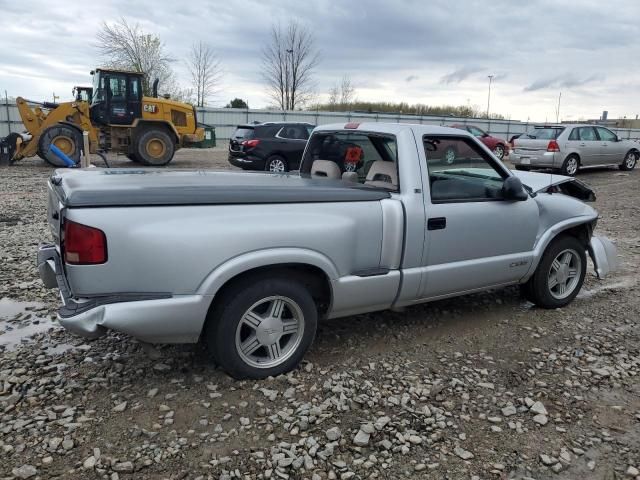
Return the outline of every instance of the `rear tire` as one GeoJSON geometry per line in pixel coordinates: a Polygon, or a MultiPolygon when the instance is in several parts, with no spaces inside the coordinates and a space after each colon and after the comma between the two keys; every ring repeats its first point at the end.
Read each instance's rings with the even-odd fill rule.
{"type": "Polygon", "coordinates": [[[560,169],[560,174],[568,176],[575,176],[577,173],[580,165],[579,158],[575,155],[569,155],[564,161],[560,169]]]}
{"type": "Polygon", "coordinates": [[[545,251],[535,272],[528,282],[521,286],[521,290],[526,299],[540,307],[549,309],[563,307],[570,303],[580,291],[586,274],[586,248],[577,238],[567,235],[561,235],[552,241],[545,251]]]}
{"type": "Polygon", "coordinates": [[[136,150],[135,155],[142,164],[149,166],[163,166],[169,163],[173,158],[175,151],[175,144],[172,138],[165,129],[154,127],[148,127],[137,136],[136,143],[136,150]]]}
{"type": "Polygon", "coordinates": [[[237,282],[226,290],[208,316],[204,338],[214,361],[233,377],[239,379],[245,378],[258,379],[283,374],[293,369],[299,364],[312,342],[316,331],[318,314],[316,305],[308,289],[301,283],[289,277],[278,276],[274,277],[250,278],[237,282]]]}
{"type": "Polygon", "coordinates": [[[273,155],[269,157],[265,163],[265,170],[275,173],[279,173],[288,172],[289,168],[286,160],[282,156],[278,155],[273,155]]]}
{"type": "Polygon", "coordinates": [[[632,150],[626,153],[623,163],[619,165],[619,169],[625,171],[629,171],[634,169],[637,163],[638,157],[638,153],[632,150]]]}
{"type": "Polygon", "coordinates": [[[76,128],[63,124],[55,124],[42,132],[38,141],[38,150],[37,155],[44,159],[49,164],[56,167],[66,167],[66,163],[50,150],[51,145],[55,145],[64,153],[77,165],[80,161],[82,150],[82,135],[76,128]]]}

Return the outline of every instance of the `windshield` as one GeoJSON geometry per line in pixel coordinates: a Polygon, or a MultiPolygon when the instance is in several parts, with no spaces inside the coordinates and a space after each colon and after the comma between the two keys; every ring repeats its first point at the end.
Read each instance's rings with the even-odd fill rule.
{"type": "Polygon", "coordinates": [[[525,136],[532,139],[551,140],[557,139],[564,129],[564,127],[536,127],[526,133],[525,136]]]}
{"type": "Polygon", "coordinates": [[[93,93],[92,104],[96,104],[96,103],[104,101],[104,77],[98,72],[96,72],[93,77],[93,93]]]}

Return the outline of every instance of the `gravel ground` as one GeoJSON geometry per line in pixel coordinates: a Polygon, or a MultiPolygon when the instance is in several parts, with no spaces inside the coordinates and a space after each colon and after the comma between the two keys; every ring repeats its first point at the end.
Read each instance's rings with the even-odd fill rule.
{"type": "MultiPolygon", "coordinates": [[[[298,371],[266,381],[234,381],[210,363],[200,346],[149,346],[117,333],[89,342],[65,332],[53,321],[58,302],[55,292],[43,288],[33,264],[37,243],[49,239],[45,217],[45,180],[52,171],[39,160],[28,160],[0,170],[0,333],[0,423],[0,478],[209,479],[348,479],[373,478],[494,479],[517,478],[597,479],[640,478],[640,299],[637,293],[640,263],[640,171],[622,174],[616,169],[603,169],[579,175],[597,191],[598,231],[617,241],[623,264],[620,271],[601,282],[590,275],[579,297],[567,309],[544,311],[522,300],[515,288],[440,301],[399,312],[384,312],[322,322],[313,348],[298,371]]],[[[225,149],[180,151],[172,167],[227,168],[225,149]]],[[[136,166],[122,157],[110,159],[114,166],[136,166]]]]}

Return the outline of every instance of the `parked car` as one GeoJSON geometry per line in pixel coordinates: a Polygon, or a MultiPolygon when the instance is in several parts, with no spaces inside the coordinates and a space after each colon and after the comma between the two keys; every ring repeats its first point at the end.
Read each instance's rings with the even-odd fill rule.
{"type": "Polygon", "coordinates": [[[467,131],[480,140],[484,144],[501,160],[505,157],[504,156],[509,154],[509,144],[504,140],[490,135],[486,132],[476,126],[459,124],[455,124],[450,127],[467,131]]]}
{"type": "Polygon", "coordinates": [[[534,168],[551,168],[565,175],[574,176],[580,168],[587,167],[617,165],[622,170],[631,170],[636,166],[640,153],[639,145],[635,142],[621,139],[609,129],[601,126],[589,124],[555,124],[535,126],[514,141],[514,148],[510,160],[518,170],[528,170],[534,168]]]}
{"type": "Polygon", "coordinates": [[[588,250],[600,277],[616,266],[616,248],[606,238],[593,235],[598,213],[580,199],[593,199],[593,192],[580,181],[565,176],[510,171],[476,138],[461,130],[423,125],[370,123],[318,126],[308,142],[298,175],[232,172],[126,169],[58,170],[49,181],[48,220],[55,243],[39,248],[37,264],[45,287],[58,287],[64,304],[59,311],[59,323],[69,330],[90,338],[114,329],[148,342],[171,343],[205,342],[216,362],[236,378],[261,378],[290,371],[300,362],[315,336],[318,318],[332,318],[411,305],[508,285],[521,285],[525,297],[542,308],[560,308],[574,300],[585,278],[588,250]],[[438,158],[443,140],[455,143],[464,160],[451,167],[438,158]],[[334,142],[343,143],[346,158],[343,162],[327,159],[336,152],[334,142]]]}
{"type": "Polygon", "coordinates": [[[265,170],[275,172],[285,172],[291,170],[297,170],[307,141],[314,125],[306,123],[280,122],[268,122],[260,124],[238,125],[229,142],[229,152],[228,159],[231,164],[246,170],[265,170]]]}

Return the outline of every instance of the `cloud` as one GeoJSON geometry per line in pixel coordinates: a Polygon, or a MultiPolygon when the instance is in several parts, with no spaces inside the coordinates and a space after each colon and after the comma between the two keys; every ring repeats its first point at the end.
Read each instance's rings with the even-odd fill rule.
{"type": "Polygon", "coordinates": [[[418,75],[410,75],[405,78],[406,83],[407,82],[411,82],[420,78],[418,75]]]}
{"type": "Polygon", "coordinates": [[[486,69],[474,66],[468,66],[457,69],[450,73],[441,77],[440,83],[445,84],[457,84],[468,78],[472,75],[486,69]]]}
{"type": "Polygon", "coordinates": [[[567,74],[565,75],[550,77],[539,79],[524,88],[523,91],[530,92],[550,88],[568,88],[579,87],[591,83],[604,81],[605,77],[601,74],[593,74],[589,76],[581,78],[576,77],[574,74],[567,74]]]}

